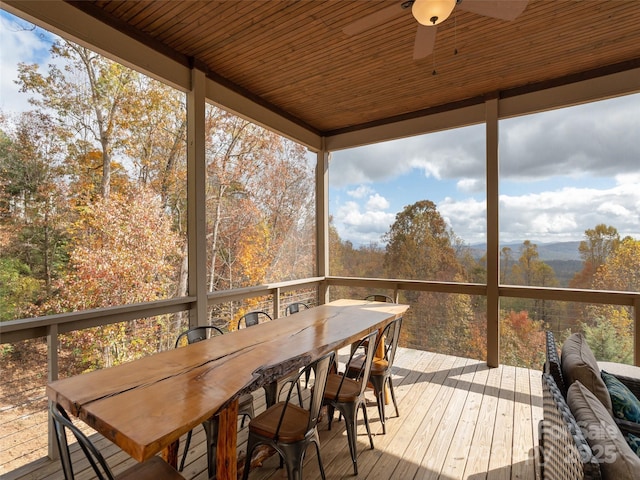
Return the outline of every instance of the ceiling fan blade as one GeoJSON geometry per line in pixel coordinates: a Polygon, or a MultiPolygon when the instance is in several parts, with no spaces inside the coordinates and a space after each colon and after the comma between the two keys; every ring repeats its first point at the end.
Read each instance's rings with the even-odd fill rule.
{"type": "Polygon", "coordinates": [[[510,21],[516,19],[526,8],[529,0],[463,0],[456,6],[462,10],[489,17],[510,21]]]}
{"type": "Polygon", "coordinates": [[[382,24],[401,14],[404,10],[404,9],[401,3],[397,3],[357,20],[343,28],[343,32],[347,35],[352,36],[363,32],[368,29],[382,24]]]}
{"type": "Polygon", "coordinates": [[[419,25],[416,32],[414,47],[413,59],[417,60],[428,57],[433,51],[435,43],[437,30],[437,26],[429,26],[419,25]]]}

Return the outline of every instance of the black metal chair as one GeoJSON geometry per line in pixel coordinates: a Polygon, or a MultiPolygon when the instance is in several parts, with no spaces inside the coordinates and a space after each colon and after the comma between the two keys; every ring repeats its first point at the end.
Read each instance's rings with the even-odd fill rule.
{"type": "MultiPolygon", "coordinates": [[[[214,478],[216,470],[216,451],[218,428],[218,417],[214,416],[202,423],[206,435],[207,449],[208,472],[209,478],[214,478]]],[[[189,345],[225,333],[217,327],[208,325],[192,327],[178,336],[174,347],[178,348],[186,340],[189,345]]],[[[244,428],[244,422],[246,417],[253,418],[254,415],[253,398],[252,394],[244,394],[239,399],[238,415],[242,416],[241,427],[244,428]]],[[[183,471],[193,432],[194,431],[190,430],[185,441],[185,445],[182,458],[178,470],[183,471]]]]}
{"type": "MultiPolygon", "coordinates": [[[[402,317],[391,322],[383,329],[382,333],[377,339],[374,351],[374,356],[369,377],[369,380],[373,387],[377,400],[378,411],[383,429],[383,434],[386,434],[385,393],[385,387],[388,383],[396,414],[399,418],[399,412],[394,390],[393,385],[391,371],[393,365],[402,323],[402,317]],[[384,342],[383,357],[379,358],[375,355],[380,349],[380,342],[384,342]]],[[[361,366],[365,359],[364,355],[353,359],[354,360],[345,373],[350,377],[356,377],[361,370],[361,366]]]]}
{"type": "Polygon", "coordinates": [[[370,294],[372,295],[367,295],[364,299],[364,300],[369,301],[374,301],[391,303],[395,303],[395,301],[390,297],[386,295],[380,294],[370,294]]]}
{"type": "Polygon", "coordinates": [[[186,340],[186,344],[190,344],[210,338],[215,336],[225,334],[220,328],[213,326],[198,326],[189,329],[179,335],[176,340],[175,345],[175,349],[183,345],[186,340]]]}
{"type": "MultiPolygon", "coordinates": [[[[296,381],[299,398],[302,399],[301,389],[299,383],[297,374],[296,373],[283,377],[276,382],[264,386],[265,395],[265,399],[268,407],[274,405],[278,399],[281,388],[286,384],[292,382],[294,378],[296,381]]],[[[237,327],[238,329],[251,327],[267,321],[272,321],[272,317],[267,312],[261,311],[253,311],[244,315],[239,319],[237,327]],[[244,327],[242,326],[244,321],[244,327]]]]}
{"type": "MultiPolygon", "coordinates": [[[[285,312],[285,316],[289,316],[299,312],[301,309],[304,310],[311,308],[309,305],[303,302],[294,302],[286,307],[285,312]]],[[[311,372],[312,371],[307,371],[305,378],[305,388],[307,388],[311,372]]]]}
{"type": "MultiPolygon", "coordinates": [[[[357,414],[358,409],[362,408],[364,422],[372,449],[374,448],[373,441],[369,425],[366,407],[365,393],[375,349],[366,348],[365,361],[360,363],[360,368],[355,378],[349,378],[346,374],[333,373],[329,375],[324,395],[324,401],[327,405],[328,421],[328,427],[330,431],[334,412],[337,409],[345,420],[345,425],[347,432],[347,437],[355,475],[358,475],[356,451],[356,436],[357,414]]],[[[374,344],[378,333],[376,329],[358,342],[350,355],[345,372],[349,372],[356,353],[367,344],[374,344]]]]}
{"type": "Polygon", "coordinates": [[[257,325],[266,321],[271,321],[274,319],[267,312],[263,311],[253,311],[245,314],[240,318],[237,325],[237,329],[246,328],[257,325]]]}
{"type": "Polygon", "coordinates": [[[302,480],[302,465],[306,450],[310,443],[315,444],[322,480],[326,478],[320,454],[320,444],[317,426],[329,369],[334,357],[334,352],[330,352],[315,362],[305,367],[298,375],[298,382],[300,377],[313,368],[315,372],[315,381],[310,398],[310,404],[308,409],[292,403],[293,384],[289,389],[286,400],[277,403],[250,421],[249,426],[249,433],[243,480],[247,480],[250,468],[252,452],[258,445],[269,445],[277,451],[287,468],[288,480],[302,480]]]}
{"type": "Polygon", "coordinates": [[[294,302],[286,307],[285,312],[285,316],[288,316],[297,313],[302,309],[308,309],[311,307],[310,306],[303,302],[294,302]]]}
{"type": "Polygon", "coordinates": [[[99,480],[185,480],[180,474],[161,458],[156,456],[142,463],[137,464],[117,475],[114,475],[101,453],[83,432],[73,424],[65,410],[58,404],[52,403],[50,409],[53,422],[55,435],[65,480],[74,480],[74,472],[67,437],[67,430],[72,432],[99,480]]]}

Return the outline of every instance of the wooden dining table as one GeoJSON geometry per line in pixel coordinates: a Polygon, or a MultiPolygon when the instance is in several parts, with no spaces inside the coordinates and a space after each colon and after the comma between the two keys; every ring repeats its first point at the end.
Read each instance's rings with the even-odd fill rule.
{"type": "Polygon", "coordinates": [[[58,403],[141,463],[164,450],[169,462],[176,466],[178,440],[181,436],[216,413],[220,417],[216,457],[217,478],[221,480],[237,480],[237,426],[238,396],[271,384],[278,378],[308,364],[324,354],[348,345],[374,330],[382,328],[406,312],[409,305],[342,299],[302,311],[294,315],[233,332],[181,348],[162,352],[124,364],[52,382],[47,385],[47,393],[50,400],[58,403]]]}

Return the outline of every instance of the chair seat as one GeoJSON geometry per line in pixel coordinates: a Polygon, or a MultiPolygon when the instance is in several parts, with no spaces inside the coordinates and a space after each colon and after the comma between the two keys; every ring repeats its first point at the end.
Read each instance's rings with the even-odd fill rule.
{"type": "MultiPolygon", "coordinates": [[[[291,443],[300,441],[304,439],[306,434],[309,420],[309,411],[291,403],[289,403],[286,409],[284,418],[278,436],[278,441],[282,443],[291,443]]],[[[285,402],[278,402],[256,417],[249,423],[249,427],[250,431],[262,436],[270,438],[274,438],[285,402]]]]}
{"type": "MultiPolygon", "coordinates": [[[[371,367],[370,375],[382,375],[386,372],[389,367],[388,361],[382,358],[374,357],[371,367]]],[[[363,363],[365,359],[364,355],[359,357],[354,358],[351,364],[347,373],[348,376],[357,375],[361,371],[363,363]]]]}
{"type": "Polygon", "coordinates": [[[338,394],[337,402],[354,402],[360,394],[361,390],[361,382],[349,378],[345,378],[341,389],[340,384],[342,380],[342,375],[336,374],[330,374],[328,377],[324,397],[327,400],[333,401],[336,400],[336,395],[338,394]],[[338,393],[338,389],[340,389],[339,395],[338,393]]]}
{"type": "Polygon", "coordinates": [[[116,476],[116,480],[184,480],[184,477],[180,475],[177,471],[161,458],[156,456],[142,463],[138,463],[121,474],[116,476]]]}

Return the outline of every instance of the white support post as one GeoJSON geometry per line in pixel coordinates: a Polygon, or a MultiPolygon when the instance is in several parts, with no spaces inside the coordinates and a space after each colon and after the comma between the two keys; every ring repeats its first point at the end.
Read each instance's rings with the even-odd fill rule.
{"type": "Polygon", "coordinates": [[[206,325],[207,317],[206,232],[206,194],[205,190],[206,180],[205,135],[205,73],[196,69],[191,69],[192,81],[191,89],[187,94],[187,196],[188,270],[188,287],[189,295],[196,297],[195,306],[190,310],[189,326],[206,325]]]}

